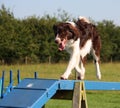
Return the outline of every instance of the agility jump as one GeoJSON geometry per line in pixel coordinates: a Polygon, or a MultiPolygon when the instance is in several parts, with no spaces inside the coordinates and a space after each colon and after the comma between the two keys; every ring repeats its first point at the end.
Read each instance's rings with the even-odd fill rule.
{"type": "MultiPolygon", "coordinates": [[[[66,98],[67,97],[63,96],[60,95],[64,95],[63,92],[68,93],[72,92],[73,93],[73,97],[70,98],[73,100],[73,108],[88,108],[86,96],[86,90],[120,90],[120,83],[118,82],[110,82],[94,81],[90,81],[72,80],[65,80],[49,79],[45,79],[37,78],[37,73],[35,73],[35,78],[26,78],[20,81],[20,77],[18,73],[18,78],[19,84],[15,87],[10,86],[9,89],[9,91],[11,87],[13,89],[4,95],[4,96],[0,101],[0,108],[9,108],[7,107],[16,108],[41,108],[45,107],[46,102],[50,99],[53,98],[55,99],[56,98],[58,99],[62,97],[62,98],[66,98]]],[[[0,79],[0,88],[2,88],[3,84],[3,79],[0,79]]],[[[11,76],[11,84],[9,85],[12,85],[13,80],[12,82],[11,76]]],[[[10,74],[11,75],[12,75],[11,71],[10,74]]],[[[3,94],[2,95],[3,97],[3,94]]]]}

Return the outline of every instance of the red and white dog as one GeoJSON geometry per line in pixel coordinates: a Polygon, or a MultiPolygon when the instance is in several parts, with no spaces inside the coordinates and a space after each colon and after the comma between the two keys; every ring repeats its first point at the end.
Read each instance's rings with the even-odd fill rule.
{"type": "Polygon", "coordinates": [[[61,79],[68,79],[69,76],[72,70],[75,69],[78,74],[78,79],[84,79],[85,75],[85,67],[84,69],[85,59],[86,55],[90,53],[91,52],[93,56],[95,64],[97,74],[96,74],[98,79],[101,79],[101,73],[99,67],[100,56],[100,52],[101,44],[100,37],[95,26],[91,23],[90,22],[87,18],[83,17],[79,17],[77,21],[75,22],[68,22],[60,23],[56,25],[53,26],[53,28],[55,35],[55,42],[58,44],[59,48],[60,51],[65,50],[70,54],[70,60],[67,68],[65,72],[61,77],[61,79]],[[79,63],[80,65],[82,67],[79,67],[79,63]]]}

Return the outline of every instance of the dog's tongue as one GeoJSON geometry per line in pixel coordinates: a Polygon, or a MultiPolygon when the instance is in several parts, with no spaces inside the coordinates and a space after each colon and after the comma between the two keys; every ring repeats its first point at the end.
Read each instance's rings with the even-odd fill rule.
{"type": "Polygon", "coordinates": [[[63,51],[65,48],[65,41],[63,41],[59,44],[59,48],[57,48],[61,51],[63,51]]]}

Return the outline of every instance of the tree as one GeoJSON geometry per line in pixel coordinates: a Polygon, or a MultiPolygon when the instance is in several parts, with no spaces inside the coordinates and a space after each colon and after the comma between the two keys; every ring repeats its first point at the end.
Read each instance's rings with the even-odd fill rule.
{"type": "MultiPolygon", "coordinates": [[[[47,62],[51,63],[52,62],[56,62],[65,61],[69,59],[69,58],[68,54],[64,51],[60,53],[57,46],[54,41],[53,25],[59,22],[62,22],[70,19],[71,18],[69,14],[67,12],[59,10],[57,15],[51,16],[47,14],[42,17],[40,17],[32,16],[25,19],[16,19],[13,14],[9,9],[6,9],[4,5],[2,5],[0,11],[0,57],[0,61],[3,61],[8,64],[19,63],[32,63],[47,62]]],[[[101,36],[102,43],[101,56],[101,60],[104,61],[120,61],[120,27],[115,25],[112,21],[104,20],[101,22],[96,23],[96,25],[101,36]]],[[[75,20],[74,18],[71,19],[75,20]]],[[[94,22],[95,24],[95,21],[91,21],[94,22]]]]}
{"type": "MultiPolygon", "coordinates": [[[[115,26],[112,21],[103,20],[103,21],[98,23],[97,27],[101,36],[102,44],[101,57],[103,61],[108,61],[113,60],[115,59],[115,55],[118,54],[115,52],[119,50],[118,48],[120,40],[120,28],[115,26]]],[[[119,55],[117,55],[118,56],[119,58],[119,55]]]]}
{"type": "Polygon", "coordinates": [[[15,58],[17,57],[16,53],[14,49],[15,42],[13,41],[17,38],[16,37],[14,30],[15,26],[14,25],[16,24],[16,20],[14,18],[13,13],[10,12],[8,8],[8,10],[3,6],[5,5],[2,5],[2,9],[0,11],[0,31],[2,31],[0,34],[0,53],[1,51],[0,55],[0,59],[3,59],[6,63],[7,61],[7,63],[12,61],[13,57],[15,58]]]}

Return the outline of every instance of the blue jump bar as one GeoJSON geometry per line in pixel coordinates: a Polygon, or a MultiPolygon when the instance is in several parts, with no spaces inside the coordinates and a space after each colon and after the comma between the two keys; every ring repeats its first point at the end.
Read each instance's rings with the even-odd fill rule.
{"type": "Polygon", "coordinates": [[[96,81],[85,81],[85,86],[86,90],[120,90],[120,82],[110,82],[96,81]]]}
{"type": "MultiPolygon", "coordinates": [[[[97,81],[84,81],[86,91],[87,90],[120,90],[120,82],[111,82],[97,81]]],[[[75,82],[79,82],[82,80],[60,80],[60,89],[63,90],[73,90],[74,88],[74,84],[75,82]]]]}

